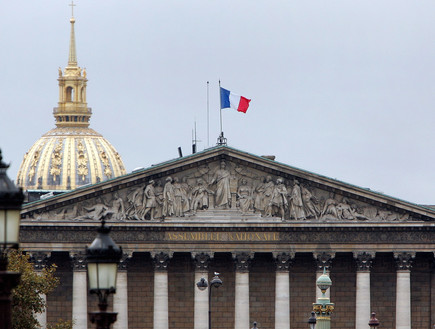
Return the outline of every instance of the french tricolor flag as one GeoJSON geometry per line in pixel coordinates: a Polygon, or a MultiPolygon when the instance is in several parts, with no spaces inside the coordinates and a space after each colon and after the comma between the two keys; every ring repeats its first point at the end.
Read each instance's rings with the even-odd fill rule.
{"type": "Polygon", "coordinates": [[[246,113],[247,110],[249,106],[249,104],[251,100],[246,98],[242,96],[237,95],[221,87],[220,86],[221,108],[221,109],[230,108],[236,109],[237,111],[241,112],[246,113]]]}

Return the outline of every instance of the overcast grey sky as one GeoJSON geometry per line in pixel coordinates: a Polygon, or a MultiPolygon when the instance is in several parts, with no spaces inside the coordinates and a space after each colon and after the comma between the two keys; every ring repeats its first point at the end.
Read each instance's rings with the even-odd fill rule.
{"type": "MultiPolygon", "coordinates": [[[[276,155],[277,161],[416,203],[435,204],[435,0],[403,1],[398,0],[358,1],[223,0],[95,1],[76,0],[75,19],[78,65],[86,68],[88,77],[87,100],[93,111],[91,127],[108,139],[120,153],[128,171],[177,157],[177,147],[181,146],[185,155],[190,153],[192,130],[196,119],[200,151],[207,147],[207,97],[206,81],[210,81],[210,146],[215,145],[219,130],[218,79],[229,90],[252,99],[247,115],[226,109],[223,114],[224,130],[229,146],[258,155],[276,155]]],[[[39,137],[54,127],[52,112],[58,101],[57,68],[67,66],[71,9],[67,0],[20,0],[4,2],[0,11],[0,116],[0,145],[5,160],[13,163],[8,175],[14,180],[24,154],[39,137]]]]}

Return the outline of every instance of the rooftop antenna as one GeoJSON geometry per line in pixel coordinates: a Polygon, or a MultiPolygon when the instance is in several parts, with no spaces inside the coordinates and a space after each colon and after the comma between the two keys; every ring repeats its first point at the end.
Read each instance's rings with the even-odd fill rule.
{"type": "Polygon", "coordinates": [[[200,140],[197,139],[196,123],[196,119],[194,122],[194,129],[192,131],[192,154],[195,154],[197,151],[197,143],[202,141],[200,140]]]}

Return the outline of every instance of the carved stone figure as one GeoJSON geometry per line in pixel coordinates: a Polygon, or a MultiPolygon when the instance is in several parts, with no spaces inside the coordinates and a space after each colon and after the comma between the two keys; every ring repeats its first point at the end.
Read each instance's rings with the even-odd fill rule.
{"type": "Polygon", "coordinates": [[[137,188],[130,192],[127,196],[127,201],[129,202],[129,206],[126,211],[126,214],[129,219],[134,219],[139,220],[140,218],[141,220],[144,215],[144,190],[142,186],[137,188]]]}
{"type": "Polygon", "coordinates": [[[63,208],[58,212],[57,211],[56,216],[62,218],[60,219],[72,220],[77,219],[78,209],[78,207],[76,203],[75,205],[71,207],[67,207],[63,208]]]}
{"type": "Polygon", "coordinates": [[[326,200],[325,201],[321,215],[322,218],[327,219],[332,217],[333,219],[337,219],[338,217],[337,205],[337,201],[334,199],[333,198],[333,194],[332,194],[329,196],[331,197],[326,200]]]}
{"type": "Polygon", "coordinates": [[[283,221],[285,218],[285,211],[288,206],[287,196],[288,194],[286,187],[283,182],[283,178],[278,178],[271,197],[268,209],[268,210],[272,211],[266,215],[270,216],[274,216],[278,215],[283,221]]]}
{"type": "Polygon", "coordinates": [[[264,179],[263,182],[261,182],[255,187],[254,192],[254,212],[259,213],[263,213],[264,211],[264,202],[263,196],[265,188],[266,179],[264,179]]]}
{"type": "Polygon", "coordinates": [[[368,206],[369,207],[364,207],[362,210],[363,215],[367,218],[370,219],[375,219],[378,211],[376,207],[368,206]]]}
{"type": "Polygon", "coordinates": [[[173,183],[174,199],[174,215],[177,217],[183,217],[184,213],[189,211],[189,202],[187,194],[183,187],[183,185],[179,183],[179,181],[178,177],[174,177],[173,183]]]}
{"type": "Polygon", "coordinates": [[[174,215],[174,198],[175,200],[174,192],[174,188],[172,183],[172,179],[170,176],[166,178],[166,183],[163,190],[163,209],[162,214],[165,218],[166,217],[174,215]]]}
{"type": "Polygon", "coordinates": [[[146,219],[146,216],[149,212],[150,216],[150,220],[154,220],[157,204],[157,202],[154,188],[156,184],[154,180],[150,180],[144,191],[145,210],[141,219],[146,219]]]}
{"type": "Polygon", "coordinates": [[[185,201],[183,205],[183,209],[184,213],[185,213],[191,210],[191,206],[192,198],[191,193],[192,191],[191,187],[188,183],[188,179],[187,177],[183,177],[181,185],[181,189],[183,196],[183,198],[185,201]]]}
{"type": "Polygon", "coordinates": [[[111,210],[113,213],[113,214],[112,218],[115,220],[124,220],[126,217],[123,199],[119,197],[118,193],[115,192],[111,210]]]}
{"type": "Polygon", "coordinates": [[[242,213],[246,213],[252,209],[252,189],[248,186],[247,181],[244,177],[241,181],[241,185],[239,186],[237,194],[238,200],[238,204],[239,208],[242,213]]]}
{"type": "Polygon", "coordinates": [[[354,211],[351,207],[349,203],[347,198],[343,198],[342,202],[339,203],[336,208],[337,210],[338,215],[338,219],[342,219],[353,220],[356,218],[355,215],[354,211]]]}
{"type": "Polygon", "coordinates": [[[302,198],[304,210],[307,218],[314,217],[317,219],[320,212],[315,203],[317,201],[316,199],[307,187],[303,186],[301,186],[302,198]]]}
{"type": "Polygon", "coordinates": [[[194,215],[199,208],[201,210],[208,209],[209,205],[209,194],[214,194],[214,192],[207,188],[203,179],[199,178],[197,181],[197,186],[192,189],[192,210],[194,215]]]}
{"type": "Polygon", "coordinates": [[[163,218],[163,209],[164,199],[164,195],[163,191],[164,189],[162,186],[160,181],[156,181],[156,184],[154,189],[155,197],[156,204],[155,211],[154,219],[159,219],[163,218]]]}
{"type": "Polygon", "coordinates": [[[216,184],[217,185],[215,196],[215,207],[220,208],[231,208],[231,201],[230,180],[230,176],[231,176],[230,172],[226,169],[226,165],[225,161],[221,161],[220,168],[216,170],[216,171],[209,185],[216,184]]]}
{"type": "Polygon", "coordinates": [[[79,217],[79,219],[85,219],[100,220],[105,218],[109,215],[112,215],[113,213],[105,204],[101,203],[97,203],[90,207],[84,207],[82,208],[88,212],[84,215],[79,217]]]}
{"type": "Polygon", "coordinates": [[[270,204],[270,203],[275,186],[271,176],[268,175],[264,180],[264,183],[258,186],[256,191],[257,193],[255,200],[255,208],[259,210],[263,214],[261,215],[271,216],[272,210],[270,204]]]}
{"type": "Polygon", "coordinates": [[[290,200],[290,217],[296,219],[306,219],[306,218],[303,206],[302,195],[301,189],[298,180],[294,180],[294,185],[291,191],[290,200]]]}

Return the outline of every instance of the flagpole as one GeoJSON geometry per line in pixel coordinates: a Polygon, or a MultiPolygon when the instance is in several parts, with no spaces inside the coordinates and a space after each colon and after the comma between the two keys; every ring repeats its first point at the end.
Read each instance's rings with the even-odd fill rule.
{"type": "Polygon", "coordinates": [[[219,79],[219,92],[220,108],[220,124],[221,136],[223,136],[222,119],[222,107],[221,90],[221,82],[219,79]]]}
{"type": "Polygon", "coordinates": [[[210,147],[209,136],[209,81],[207,81],[207,147],[210,147]]]}
{"type": "Polygon", "coordinates": [[[219,90],[220,108],[220,126],[221,132],[218,138],[218,142],[217,145],[227,145],[226,137],[225,139],[224,136],[222,125],[222,105],[221,90],[220,79],[219,81],[219,90]]]}

